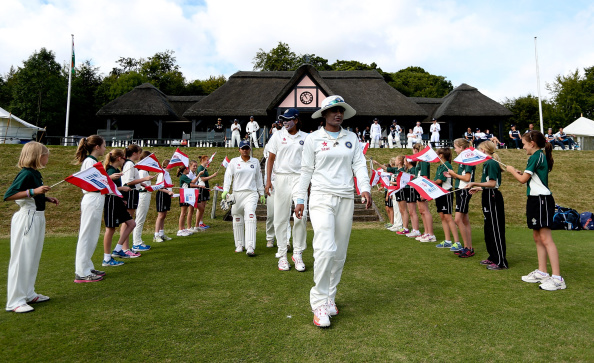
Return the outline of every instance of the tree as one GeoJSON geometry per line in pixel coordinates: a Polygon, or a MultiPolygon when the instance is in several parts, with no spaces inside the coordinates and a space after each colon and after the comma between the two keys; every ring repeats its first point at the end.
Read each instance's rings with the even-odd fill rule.
{"type": "Polygon", "coordinates": [[[182,95],[185,89],[185,79],[179,69],[179,67],[176,63],[176,59],[173,55],[175,51],[167,50],[164,52],[159,52],[145,60],[141,60],[139,73],[143,76],[147,78],[149,82],[166,94],[171,95],[182,95]]]}
{"type": "Polygon", "coordinates": [[[430,74],[420,67],[409,67],[394,73],[385,73],[384,78],[388,80],[388,84],[396,89],[404,95],[408,97],[416,97],[441,98],[445,96],[454,89],[451,83],[445,77],[430,74]]]}
{"type": "Polygon", "coordinates": [[[369,65],[362,63],[358,61],[352,61],[338,60],[331,65],[332,70],[339,71],[367,70],[377,70],[382,73],[381,69],[378,68],[375,62],[374,62],[369,65]]]}
{"type": "Polygon", "coordinates": [[[211,76],[205,80],[196,80],[188,84],[186,88],[186,94],[191,95],[207,95],[213,92],[221,86],[226,82],[226,78],[222,75],[217,77],[211,76]]]}
{"type": "Polygon", "coordinates": [[[292,50],[291,52],[289,45],[285,43],[279,42],[278,46],[267,53],[261,48],[260,48],[252,62],[254,65],[253,70],[268,71],[289,71],[297,68],[301,57],[297,56],[292,50]]]}
{"type": "MultiPolygon", "coordinates": [[[[516,125],[517,130],[521,131],[527,129],[529,124],[533,122],[535,129],[540,130],[540,121],[538,101],[538,97],[528,94],[529,95],[511,99],[506,98],[503,105],[513,113],[505,127],[509,128],[512,124],[516,125]]],[[[550,127],[555,130],[560,126],[562,126],[560,121],[555,112],[553,105],[547,100],[542,101],[544,132],[550,127]]]]}
{"type": "Polygon", "coordinates": [[[554,82],[546,85],[546,89],[552,93],[555,110],[563,125],[566,125],[583,115],[591,119],[594,115],[594,67],[584,68],[584,73],[583,77],[577,69],[566,76],[557,75],[554,82]]]}
{"type": "MultiPolygon", "coordinates": [[[[98,105],[96,99],[97,90],[102,83],[103,79],[99,72],[99,67],[93,67],[90,60],[86,60],[75,68],[76,70],[72,78],[71,101],[69,120],[69,133],[75,135],[87,135],[97,133],[97,121],[96,113],[98,109],[98,105]]],[[[67,77],[68,68],[64,67],[62,72],[67,72],[63,75],[67,77]]]]}

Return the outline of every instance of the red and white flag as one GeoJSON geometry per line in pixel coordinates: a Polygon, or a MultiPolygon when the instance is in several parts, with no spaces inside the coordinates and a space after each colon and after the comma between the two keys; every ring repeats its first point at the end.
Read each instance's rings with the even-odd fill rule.
{"type": "Polygon", "coordinates": [[[227,168],[230,161],[228,157],[229,156],[226,156],[221,165],[226,168],[227,168]]]}
{"type": "Polygon", "coordinates": [[[106,194],[110,193],[122,197],[122,195],[115,184],[111,179],[105,170],[101,162],[97,162],[91,167],[65,178],[66,181],[88,192],[101,192],[101,194],[106,194]]]}
{"type": "Polygon", "coordinates": [[[181,188],[180,191],[179,195],[180,199],[180,203],[186,203],[191,205],[196,208],[198,203],[198,192],[199,192],[197,188],[181,188]]]}
{"type": "Polygon", "coordinates": [[[165,180],[162,181],[154,185],[151,185],[145,186],[145,188],[148,192],[152,192],[165,188],[169,188],[173,187],[173,184],[165,182],[167,181],[165,180]]]}
{"type": "Polygon", "coordinates": [[[379,181],[385,189],[386,188],[390,187],[390,181],[391,177],[393,174],[391,173],[380,170],[379,169],[380,179],[379,181]]]}
{"type": "Polygon", "coordinates": [[[363,154],[366,155],[366,153],[369,147],[369,142],[360,142],[360,144],[363,154]]]}
{"type": "Polygon", "coordinates": [[[414,177],[412,174],[404,172],[400,172],[396,179],[397,185],[396,184],[397,190],[399,190],[405,187],[414,177]]]}
{"type": "Polygon", "coordinates": [[[371,187],[375,186],[376,185],[380,182],[381,177],[380,176],[380,172],[374,169],[372,170],[372,174],[370,178],[370,183],[371,187]]]}
{"type": "Polygon", "coordinates": [[[358,182],[356,177],[354,177],[354,182],[355,190],[357,194],[357,195],[361,195],[360,189],[358,185],[358,182]]]}
{"type": "Polygon", "coordinates": [[[210,163],[213,161],[214,157],[216,154],[216,152],[214,152],[209,159],[207,163],[207,167],[209,167],[210,163]]]}
{"type": "Polygon", "coordinates": [[[423,199],[428,200],[432,200],[442,196],[449,193],[449,192],[438,185],[434,182],[424,177],[418,177],[408,182],[409,185],[417,190],[423,199]]]}
{"type": "Polygon", "coordinates": [[[484,162],[492,157],[472,147],[469,147],[461,152],[453,161],[460,164],[473,166],[484,162]]]}
{"type": "Polygon", "coordinates": [[[159,162],[154,153],[153,153],[143,159],[133,166],[138,169],[143,170],[150,172],[154,172],[159,173],[163,172],[163,170],[159,162]]]}
{"type": "Polygon", "coordinates": [[[433,162],[440,162],[440,160],[438,156],[434,150],[431,147],[427,146],[423,150],[409,157],[411,159],[414,161],[423,161],[432,163],[433,162]]]}
{"type": "Polygon", "coordinates": [[[189,157],[177,148],[170,160],[170,161],[166,169],[170,169],[177,166],[183,166],[188,167],[189,165],[189,157]]]}

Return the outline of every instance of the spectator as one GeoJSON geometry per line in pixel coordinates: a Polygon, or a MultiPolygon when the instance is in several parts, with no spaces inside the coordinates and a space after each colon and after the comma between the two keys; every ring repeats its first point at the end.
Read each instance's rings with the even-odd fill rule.
{"type": "Polygon", "coordinates": [[[362,137],[361,132],[360,132],[358,127],[355,127],[355,134],[356,134],[358,139],[361,143],[362,140],[362,137]]]}
{"type": "Polygon", "coordinates": [[[564,148],[564,145],[561,143],[557,141],[556,136],[553,132],[553,130],[552,128],[548,128],[548,132],[545,136],[547,142],[548,142],[552,145],[553,149],[556,145],[562,146],[560,147],[564,148]]]}
{"type": "MultiPolygon", "coordinates": [[[[565,150],[565,145],[569,145],[569,146],[570,151],[575,145],[575,141],[564,132],[562,126],[560,129],[559,127],[559,132],[555,135],[556,139],[559,143],[563,150],[565,150]]],[[[574,135],[570,135],[574,137],[576,136],[574,135]]]]}
{"type": "Polygon", "coordinates": [[[370,142],[371,138],[370,132],[370,128],[368,125],[365,130],[363,132],[363,142],[370,142]]]}
{"type": "Polygon", "coordinates": [[[516,126],[515,125],[511,125],[511,129],[509,132],[509,136],[511,140],[513,146],[517,147],[515,148],[517,149],[521,149],[523,145],[522,145],[520,132],[516,130],[516,126]]]}
{"type": "Polygon", "coordinates": [[[223,124],[222,123],[222,119],[218,118],[217,122],[214,126],[214,130],[216,135],[216,139],[217,141],[216,146],[224,146],[226,139],[225,132],[225,128],[223,124]]]}
{"type": "Polygon", "coordinates": [[[413,135],[414,133],[417,139],[418,140],[414,143],[422,143],[422,140],[423,130],[421,126],[421,122],[417,121],[416,125],[413,130],[413,135]]]}
{"type": "Polygon", "coordinates": [[[524,134],[529,133],[529,132],[534,130],[534,126],[533,123],[530,123],[528,128],[525,132],[524,134]]]}
{"type": "Polygon", "coordinates": [[[412,129],[409,129],[409,133],[407,135],[407,147],[409,148],[413,148],[414,144],[417,142],[417,138],[412,129]]]}
{"type": "Polygon", "coordinates": [[[482,132],[481,132],[480,128],[476,128],[474,135],[474,147],[476,147],[481,143],[487,140],[486,134],[482,132]]]}
{"type": "Polygon", "coordinates": [[[474,139],[474,133],[472,132],[470,126],[464,134],[464,139],[465,139],[471,143],[473,143],[474,139]]]}
{"type": "Polygon", "coordinates": [[[489,129],[486,129],[485,132],[486,139],[492,141],[498,148],[504,145],[504,144],[501,143],[499,139],[492,134],[489,129]]]}

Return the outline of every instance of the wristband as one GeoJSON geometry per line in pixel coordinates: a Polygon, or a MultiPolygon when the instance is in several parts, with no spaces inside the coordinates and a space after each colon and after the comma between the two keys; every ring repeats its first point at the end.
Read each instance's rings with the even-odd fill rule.
{"type": "Polygon", "coordinates": [[[27,198],[30,198],[31,196],[28,188],[26,191],[26,194],[27,198]]]}
{"type": "Polygon", "coordinates": [[[30,189],[30,193],[31,197],[34,197],[35,193],[34,194],[34,189],[30,189]]]}

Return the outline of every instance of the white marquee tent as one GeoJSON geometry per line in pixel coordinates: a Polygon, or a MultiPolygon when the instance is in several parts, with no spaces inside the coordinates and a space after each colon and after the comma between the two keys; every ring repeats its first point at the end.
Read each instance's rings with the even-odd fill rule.
{"type": "Polygon", "coordinates": [[[0,107],[0,144],[16,144],[21,143],[21,141],[35,140],[38,131],[43,131],[44,129],[28,123],[25,121],[11,114],[7,111],[0,107]]]}
{"type": "Polygon", "coordinates": [[[582,116],[564,128],[564,132],[569,135],[575,135],[580,146],[582,150],[594,150],[594,121],[589,119],[582,116]]]}

